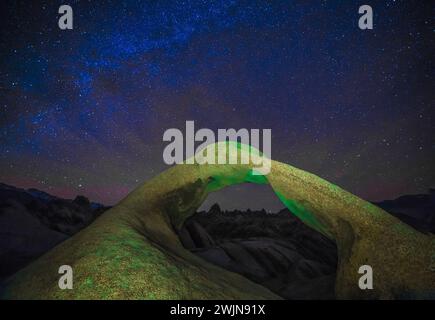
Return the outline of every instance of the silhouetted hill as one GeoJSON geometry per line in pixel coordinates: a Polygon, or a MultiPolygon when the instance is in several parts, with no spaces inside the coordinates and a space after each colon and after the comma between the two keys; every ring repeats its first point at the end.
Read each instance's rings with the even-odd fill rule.
{"type": "Polygon", "coordinates": [[[435,189],[431,188],[428,194],[404,195],[392,200],[387,200],[375,203],[377,205],[386,211],[397,217],[406,223],[423,232],[428,232],[435,233],[435,189]]]}

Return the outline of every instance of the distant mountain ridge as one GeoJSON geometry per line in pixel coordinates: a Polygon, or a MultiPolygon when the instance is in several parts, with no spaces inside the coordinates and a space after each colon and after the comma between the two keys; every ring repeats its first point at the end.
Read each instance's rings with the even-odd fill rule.
{"type": "MultiPolygon", "coordinates": [[[[6,184],[0,182],[0,191],[6,190],[10,190],[19,192],[23,192],[28,193],[34,197],[39,199],[40,200],[45,202],[49,202],[55,200],[74,201],[74,199],[66,199],[55,196],[48,193],[35,188],[23,189],[25,188],[19,188],[6,184]]],[[[95,202],[90,202],[91,207],[96,208],[100,208],[105,207],[103,204],[95,202]]],[[[86,197],[82,196],[77,196],[79,197],[83,197],[87,199],[86,197]]]]}

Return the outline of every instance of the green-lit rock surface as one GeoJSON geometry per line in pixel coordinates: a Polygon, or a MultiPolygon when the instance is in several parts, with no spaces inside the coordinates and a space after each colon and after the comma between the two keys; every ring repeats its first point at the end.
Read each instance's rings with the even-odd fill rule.
{"type": "MultiPolygon", "coordinates": [[[[280,162],[271,161],[271,171],[267,176],[256,175],[253,163],[242,165],[179,165],[172,167],[144,184],[86,228],[19,272],[9,280],[3,293],[3,298],[34,299],[257,299],[275,299],[280,298],[268,290],[238,275],[214,266],[195,256],[182,246],[176,233],[187,217],[194,213],[209,193],[234,184],[246,182],[257,183],[269,183],[283,203],[307,225],[336,241],[339,254],[336,287],[337,298],[422,298],[435,297],[435,273],[431,269],[435,252],[434,237],[417,231],[375,206],[318,177],[280,162]],[[58,267],[65,264],[71,265],[74,271],[74,290],[61,290],[58,286],[58,267]],[[358,288],[359,266],[368,264],[373,267],[374,275],[374,290],[363,290],[358,288]]],[[[229,148],[235,148],[240,152],[249,152],[249,147],[229,142],[229,148]]],[[[207,152],[213,152],[226,147],[224,143],[207,147],[207,152]]]]}

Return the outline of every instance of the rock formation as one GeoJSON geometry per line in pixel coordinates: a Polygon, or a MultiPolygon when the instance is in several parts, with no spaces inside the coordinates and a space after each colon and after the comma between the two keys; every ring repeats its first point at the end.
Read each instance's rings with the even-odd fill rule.
{"type": "MultiPolygon", "coordinates": [[[[185,220],[195,212],[209,193],[233,184],[246,182],[270,184],[280,200],[308,226],[336,242],[338,251],[338,263],[335,290],[337,298],[387,299],[400,298],[426,298],[435,296],[435,274],[432,269],[435,241],[434,236],[417,231],[381,209],[316,176],[280,162],[271,161],[271,172],[266,176],[256,175],[254,161],[248,164],[204,165],[177,165],[149,180],[89,226],[58,246],[18,273],[9,280],[3,293],[5,298],[95,299],[116,298],[151,299],[277,299],[277,295],[241,276],[210,264],[184,248],[177,235],[185,220]],[[58,286],[58,267],[65,264],[72,265],[74,272],[74,290],[60,290],[58,286]],[[370,265],[375,273],[375,286],[373,290],[360,290],[358,286],[359,277],[358,270],[361,265],[370,265]]],[[[207,152],[215,152],[223,148],[236,148],[239,153],[250,152],[250,147],[232,143],[218,143],[207,147],[207,152]]]]}

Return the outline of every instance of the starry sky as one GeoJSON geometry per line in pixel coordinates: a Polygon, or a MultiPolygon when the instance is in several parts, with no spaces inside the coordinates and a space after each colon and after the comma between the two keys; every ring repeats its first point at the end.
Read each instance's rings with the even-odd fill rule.
{"type": "MultiPolygon", "coordinates": [[[[167,143],[162,141],[164,130],[171,128],[184,128],[186,120],[194,120],[196,128],[272,128],[272,158],[312,172],[368,200],[381,200],[405,194],[424,192],[435,185],[434,59],[434,10],[429,1],[102,1],[2,1],[0,25],[0,181],[20,187],[34,187],[62,197],[72,198],[79,193],[104,204],[114,204],[143,182],[168,167],[163,161],[162,152],[167,143]],[[358,7],[363,4],[371,5],[374,12],[374,30],[358,29],[358,7]],[[63,4],[70,4],[74,13],[74,30],[58,29],[58,7],[63,4]]],[[[282,207],[265,186],[243,186],[216,193],[209,201],[217,201],[227,208],[265,207],[271,209],[282,207]]]]}

